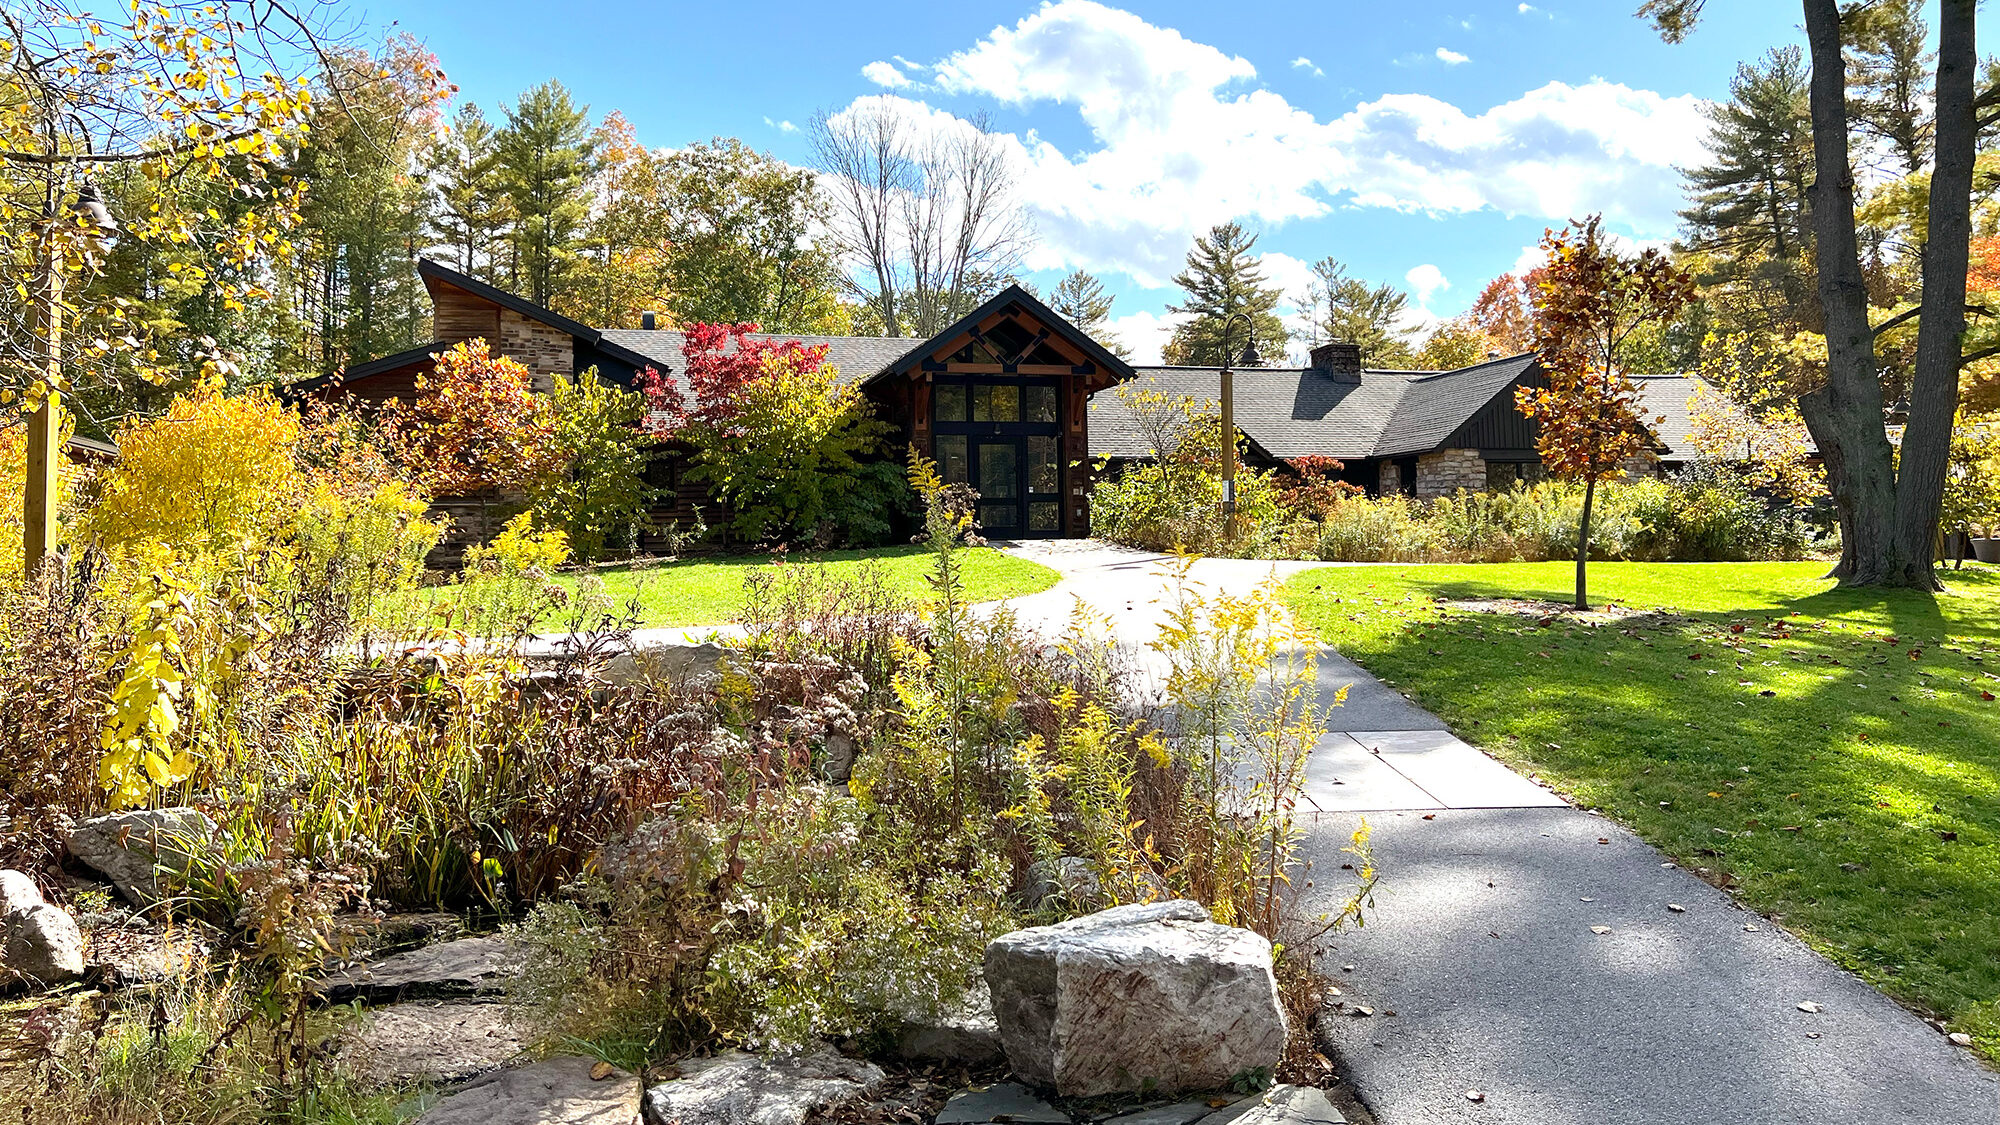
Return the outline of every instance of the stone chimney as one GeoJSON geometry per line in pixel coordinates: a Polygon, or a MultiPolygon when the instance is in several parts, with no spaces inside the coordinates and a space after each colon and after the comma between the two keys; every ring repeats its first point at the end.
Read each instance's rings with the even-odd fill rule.
{"type": "Polygon", "coordinates": [[[1361,364],[1358,343],[1336,341],[1313,347],[1310,352],[1310,369],[1337,382],[1357,383],[1361,381],[1361,364]]]}
{"type": "Polygon", "coordinates": [[[657,322],[655,312],[648,310],[641,313],[641,328],[644,330],[655,330],[657,322]]]}

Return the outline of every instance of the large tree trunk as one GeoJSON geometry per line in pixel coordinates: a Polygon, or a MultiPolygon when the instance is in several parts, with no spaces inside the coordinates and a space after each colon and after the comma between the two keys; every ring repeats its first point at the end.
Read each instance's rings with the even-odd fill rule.
{"type": "Polygon", "coordinates": [[[1921,313],[1907,425],[1902,443],[1897,490],[1895,543],[1888,583],[1924,589],[1937,589],[1933,554],[1958,399],[1971,217],[1971,196],[1977,129],[1975,107],[1975,0],[1941,0],[1935,107],[1935,153],[1929,200],[1929,227],[1922,253],[1921,313]]]}
{"type": "Polygon", "coordinates": [[[1895,485],[1892,451],[1886,436],[1855,223],[1853,183],[1849,161],[1845,71],[1839,14],[1835,0],[1804,0],[1804,14],[1812,62],[1810,97],[1815,177],[1808,193],[1819,261],[1818,294],[1824,314],[1828,355],[1825,386],[1801,398],[1801,411],[1822,454],[1843,534],[1842,557],[1834,572],[1844,584],[1873,585],[1888,579],[1894,539],[1895,485]]]}

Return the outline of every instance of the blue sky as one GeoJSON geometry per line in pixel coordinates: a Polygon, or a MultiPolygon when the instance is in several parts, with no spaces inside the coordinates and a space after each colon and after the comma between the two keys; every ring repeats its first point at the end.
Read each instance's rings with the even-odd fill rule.
{"type": "Polygon", "coordinates": [[[865,97],[894,97],[900,110],[932,123],[984,111],[1017,150],[1024,201],[1039,233],[1030,276],[1047,283],[1073,267],[1091,269],[1114,291],[1117,332],[1144,358],[1152,358],[1171,326],[1163,311],[1179,294],[1170,281],[1195,232],[1233,218],[1259,231],[1270,274],[1291,292],[1302,290],[1307,263],[1331,253],[1358,276],[1411,288],[1430,317],[1461,312],[1488,279],[1521,263],[1548,224],[1602,210],[1616,230],[1643,241],[1672,236],[1680,187],[1673,168],[1700,155],[1699,100],[1724,96],[1737,62],[1799,39],[1797,6],[1777,0],[1718,0],[1690,42],[1669,48],[1631,14],[1637,0],[1550,0],[1549,4],[1338,0],[1316,4],[1019,2],[997,4],[736,2],[694,4],[427,2],[366,13],[426,40],[465,96],[492,110],[539,80],[558,77],[597,113],[621,109],[648,145],[669,147],[727,134],[800,164],[812,159],[801,125],[818,109],[836,113],[865,97]]]}

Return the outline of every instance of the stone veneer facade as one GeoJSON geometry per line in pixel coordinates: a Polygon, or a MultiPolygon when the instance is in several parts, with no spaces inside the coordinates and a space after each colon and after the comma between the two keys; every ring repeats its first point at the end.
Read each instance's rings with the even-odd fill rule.
{"type": "Polygon", "coordinates": [[[1400,466],[1394,460],[1385,460],[1379,464],[1378,485],[1378,495],[1385,497],[1400,494],[1402,487],[1402,478],[1400,466]]]}
{"type": "Polygon", "coordinates": [[[1480,491],[1486,487],[1486,463],[1476,449],[1444,449],[1423,454],[1418,458],[1416,474],[1416,496],[1422,500],[1450,495],[1460,489],[1480,491]]]}
{"type": "Polygon", "coordinates": [[[496,351],[527,366],[533,375],[533,390],[544,393],[552,391],[555,377],[569,377],[575,370],[574,340],[569,333],[523,316],[510,309],[500,309],[499,314],[499,339],[493,342],[496,351]]]}

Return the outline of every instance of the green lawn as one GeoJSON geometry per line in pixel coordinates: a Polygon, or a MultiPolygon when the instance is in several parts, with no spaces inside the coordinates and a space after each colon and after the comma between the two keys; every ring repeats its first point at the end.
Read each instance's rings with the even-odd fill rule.
{"type": "MultiPolygon", "coordinates": [[[[638,567],[618,566],[593,572],[605,583],[605,593],[621,605],[637,593],[644,627],[727,623],[738,618],[744,603],[744,577],[755,569],[773,565],[772,555],[751,555],[638,567]]],[[[974,601],[988,601],[1042,591],[1055,584],[1059,575],[1047,567],[988,548],[971,548],[960,552],[967,595],[974,601]]],[[[789,567],[822,565],[835,573],[852,574],[871,560],[881,567],[890,589],[913,598],[926,594],[934,557],[922,546],[790,555],[782,565],[789,567]]],[[[577,577],[565,574],[560,581],[574,589],[577,577]]]]}
{"type": "Polygon", "coordinates": [[[1289,600],[1331,644],[1443,717],[1458,733],[1516,766],[1534,770],[1579,804],[1611,814],[1702,876],[1736,893],[1875,985],[1971,1034],[1988,1058],[2000,1059],[2000,700],[2000,568],[1982,567],[1948,575],[1946,594],[1840,591],[1822,577],[1825,564],[1592,564],[1593,603],[1666,611],[1627,618],[1508,615],[1448,608],[1437,599],[1569,598],[1573,563],[1326,568],[1295,576],[1289,600]]]}

